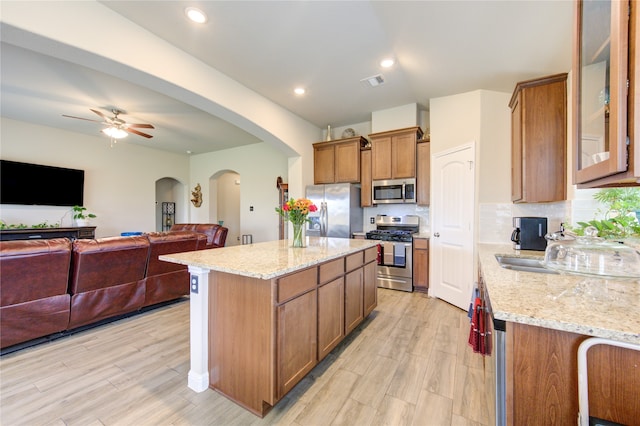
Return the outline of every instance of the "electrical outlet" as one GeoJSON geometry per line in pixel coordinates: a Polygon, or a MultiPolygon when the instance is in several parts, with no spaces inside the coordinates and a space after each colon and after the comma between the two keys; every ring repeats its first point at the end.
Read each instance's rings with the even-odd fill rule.
{"type": "Polygon", "coordinates": [[[375,219],[374,217],[370,217],[370,224],[374,224],[375,223],[375,219]]]}
{"type": "Polygon", "coordinates": [[[250,210],[251,212],[254,211],[254,207],[252,206],[250,206],[250,210]]]}
{"type": "Polygon", "coordinates": [[[190,279],[191,285],[191,293],[198,294],[199,287],[199,283],[198,276],[194,275],[191,275],[190,279]]]}

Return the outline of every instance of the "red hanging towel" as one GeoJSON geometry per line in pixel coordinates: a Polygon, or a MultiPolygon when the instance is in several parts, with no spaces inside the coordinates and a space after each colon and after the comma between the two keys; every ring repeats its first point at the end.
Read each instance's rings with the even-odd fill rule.
{"type": "Polygon", "coordinates": [[[481,299],[476,296],[473,306],[470,328],[470,332],[468,341],[469,345],[473,348],[474,352],[476,352],[479,344],[479,340],[478,325],[479,321],[478,308],[481,304],[481,299]]]}
{"type": "Polygon", "coordinates": [[[484,355],[490,354],[490,346],[486,344],[486,338],[487,340],[485,319],[483,306],[481,298],[476,297],[474,304],[473,313],[471,321],[470,332],[468,343],[473,348],[474,352],[484,355]]]}

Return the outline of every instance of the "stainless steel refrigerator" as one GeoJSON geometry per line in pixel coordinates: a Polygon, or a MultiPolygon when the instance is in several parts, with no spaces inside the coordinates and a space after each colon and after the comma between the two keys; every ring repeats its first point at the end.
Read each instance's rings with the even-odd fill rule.
{"type": "Polygon", "coordinates": [[[341,184],[311,185],[306,187],[306,196],[318,207],[318,211],[308,215],[310,222],[306,231],[306,236],[315,236],[345,238],[351,238],[353,232],[361,232],[363,228],[363,211],[360,205],[360,188],[353,184],[341,184]]]}

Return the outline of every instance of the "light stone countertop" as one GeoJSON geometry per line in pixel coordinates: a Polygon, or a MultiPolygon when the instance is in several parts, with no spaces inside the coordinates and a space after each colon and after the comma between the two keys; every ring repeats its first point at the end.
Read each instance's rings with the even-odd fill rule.
{"type": "Polygon", "coordinates": [[[421,232],[413,234],[413,235],[414,240],[416,238],[430,239],[430,232],[421,232]]]}
{"type": "Polygon", "coordinates": [[[359,251],[367,248],[376,246],[378,242],[374,240],[318,237],[306,237],[306,248],[291,248],[291,240],[280,240],[251,244],[165,255],[159,256],[160,260],[222,272],[262,279],[269,279],[277,277],[359,251]]]}
{"type": "Polygon", "coordinates": [[[501,268],[495,258],[495,254],[544,259],[544,251],[515,251],[510,244],[478,244],[479,261],[493,311],[494,318],[510,322],[514,322],[637,344],[640,344],[640,283],[636,281],[598,279],[566,274],[552,274],[517,271],[501,268]]]}

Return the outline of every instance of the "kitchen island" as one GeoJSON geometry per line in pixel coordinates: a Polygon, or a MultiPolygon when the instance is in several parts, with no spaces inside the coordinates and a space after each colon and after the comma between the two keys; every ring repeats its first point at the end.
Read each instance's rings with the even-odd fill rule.
{"type": "Polygon", "coordinates": [[[377,306],[376,266],[377,242],[372,240],[307,237],[305,248],[291,248],[291,241],[283,240],[160,256],[160,260],[188,265],[190,273],[190,331],[191,365],[188,378],[188,387],[199,392],[211,387],[257,415],[262,417],[300,380],[377,306]]]}
{"type": "MultiPolygon", "coordinates": [[[[478,249],[480,269],[480,287],[485,293],[488,306],[492,311],[494,324],[502,324],[504,331],[503,348],[497,343],[494,356],[499,361],[502,354],[502,366],[497,366],[498,378],[503,374],[506,424],[574,424],[579,412],[578,371],[578,346],[591,337],[597,337],[613,343],[639,347],[640,343],[640,284],[636,281],[608,280],[571,275],[515,271],[500,267],[495,256],[502,255],[542,259],[545,252],[513,250],[512,245],[479,244],[478,249]]],[[[633,424],[640,416],[640,351],[602,344],[591,348],[588,353],[588,373],[589,414],[599,418],[624,424],[633,424]]]]}

